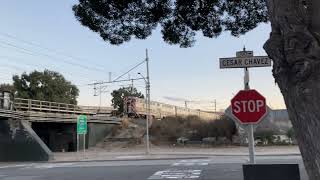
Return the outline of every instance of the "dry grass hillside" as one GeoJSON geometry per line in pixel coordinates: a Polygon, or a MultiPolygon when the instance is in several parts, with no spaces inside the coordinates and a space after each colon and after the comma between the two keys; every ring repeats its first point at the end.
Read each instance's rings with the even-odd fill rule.
{"type": "MultiPolygon", "coordinates": [[[[202,143],[206,139],[210,139],[212,143],[225,144],[229,144],[232,142],[232,138],[236,132],[236,128],[234,122],[224,117],[218,120],[206,121],[201,120],[197,117],[193,116],[190,116],[185,118],[179,117],[168,117],[161,120],[154,120],[151,124],[151,126],[149,130],[151,143],[155,146],[159,145],[172,144],[176,144],[178,139],[180,138],[188,139],[189,142],[198,142],[202,143]],[[221,138],[223,142],[218,142],[221,138]]],[[[144,144],[146,129],[145,130],[146,123],[145,119],[136,119],[124,118],[121,126],[115,127],[110,135],[106,137],[104,141],[98,144],[97,147],[106,149],[119,148],[127,148],[135,146],[143,146],[144,144]]]]}

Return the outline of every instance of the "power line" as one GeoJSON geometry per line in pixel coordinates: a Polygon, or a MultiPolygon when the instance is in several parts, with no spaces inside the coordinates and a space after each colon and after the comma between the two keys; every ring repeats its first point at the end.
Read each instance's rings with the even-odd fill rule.
{"type": "Polygon", "coordinates": [[[20,67],[14,65],[10,65],[6,64],[8,65],[2,66],[0,68],[10,68],[20,71],[24,71],[22,72],[27,71],[25,70],[20,67]]]}
{"type": "MultiPolygon", "coordinates": [[[[4,59],[10,62],[12,61],[10,60],[17,61],[19,61],[20,64],[21,61],[18,60],[23,60],[19,58],[17,58],[6,56],[1,56],[0,54],[0,58],[4,59]]],[[[38,64],[34,65],[35,64],[26,63],[24,62],[25,65],[33,68],[36,67],[43,69],[47,69],[47,67],[43,67],[38,64]]],[[[77,72],[77,74],[79,74],[81,78],[83,78],[91,81],[93,79],[89,79],[87,76],[89,75],[77,72]]],[[[71,73],[63,71],[60,73],[64,74],[68,74],[71,76],[74,76],[74,74],[70,74],[71,73]]],[[[19,68],[24,71],[26,70],[24,70],[19,67],[17,68],[19,68]]],[[[55,67],[54,67],[55,69],[57,68],[55,67]]]]}
{"type": "MultiPolygon", "coordinates": [[[[40,48],[45,50],[49,52],[53,52],[55,54],[64,56],[74,60],[80,60],[80,61],[84,60],[88,61],[89,60],[85,59],[73,56],[61,51],[55,50],[51,48],[48,48],[43,46],[38,43],[36,43],[22,39],[18,38],[18,37],[7,33],[1,32],[0,31],[0,35],[16,40],[32,46],[40,48]]],[[[103,71],[104,73],[104,69],[99,68],[95,67],[91,67],[99,71],[103,71]]],[[[95,64],[99,67],[100,67],[103,65],[97,64],[95,64]]]]}
{"type": "Polygon", "coordinates": [[[111,81],[109,82],[110,81],[106,82],[100,82],[88,84],[89,85],[91,85],[104,84],[111,83],[126,82],[131,81],[145,79],[143,78],[134,78],[132,79],[118,80],[111,81]]]}
{"type": "Polygon", "coordinates": [[[94,71],[96,71],[94,72],[99,71],[105,73],[104,71],[99,70],[91,68],[88,67],[80,64],[70,62],[63,59],[57,58],[44,53],[38,52],[33,51],[25,48],[24,47],[20,47],[11,43],[5,42],[1,40],[3,39],[0,39],[0,43],[4,44],[8,46],[13,47],[20,50],[24,50],[19,52],[21,52],[25,53],[24,51],[28,52],[27,53],[27,54],[35,56],[39,55],[42,56],[46,57],[50,59],[57,60],[70,65],[77,66],[84,69],[94,71]]]}
{"type": "Polygon", "coordinates": [[[115,81],[121,78],[136,68],[142,64],[146,62],[145,61],[144,59],[143,61],[139,63],[130,69],[126,72],[114,79],[114,81],[115,81]]]}
{"type": "Polygon", "coordinates": [[[108,83],[111,84],[109,83],[122,82],[131,81],[143,79],[144,78],[137,78],[133,79],[129,77],[127,80],[118,80],[123,77],[133,70],[138,67],[142,64],[146,62],[146,60],[143,60],[143,61],[139,63],[133,67],[129,69],[129,70],[117,77],[112,81],[105,81],[97,82],[89,84],[87,85],[91,85],[104,84],[108,83]]]}

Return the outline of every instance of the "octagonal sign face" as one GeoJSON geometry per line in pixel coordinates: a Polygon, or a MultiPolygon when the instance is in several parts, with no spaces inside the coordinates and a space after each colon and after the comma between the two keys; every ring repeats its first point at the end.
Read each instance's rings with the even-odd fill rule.
{"type": "Polygon", "coordinates": [[[231,101],[231,105],[232,113],[241,124],[255,124],[259,123],[262,118],[267,114],[267,107],[265,98],[259,93],[255,90],[251,89],[253,90],[242,90],[237,93],[231,101]]]}

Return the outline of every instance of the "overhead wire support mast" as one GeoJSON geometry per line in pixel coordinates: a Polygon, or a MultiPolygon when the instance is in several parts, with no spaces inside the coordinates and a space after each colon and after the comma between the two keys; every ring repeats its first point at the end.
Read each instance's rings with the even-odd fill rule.
{"type": "Polygon", "coordinates": [[[147,125],[146,129],[147,137],[146,139],[147,143],[146,142],[147,146],[147,152],[145,153],[149,154],[150,152],[149,130],[149,126],[150,112],[150,83],[149,68],[149,64],[148,49],[146,49],[146,67],[147,71],[146,84],[146,96],[147,106],[147,110],[146,127],[147,125]]]}
{"type": "Polygon", "coordinates": [[[132,84],[134,80],[139,80],[143,79],[145,81],[146,85],[146,90],[145,107],[147,112],[146,113],[146,154],[149,155],[150,153],[149,133],[150,107],[150,101],[151,103],[150,96],[150,83],[149,68],[149,64],[148,49],[146,49],[146,56],[145,60],[144,60],[133,67],[126,72],[116,78],[112,81],[111,82],[109,78],[109,81],[105,82],[97,82],[89,84],[87,85],[98,85],[112,83],[122,82],[126,82],[131,81],[132,84]],[[146,77],[145,77],[140,73],[137,74],[141,75],[141,78],[131,78],[124,80],[118,80],[130,72],[144,63],[146,63],[146,77]]]}

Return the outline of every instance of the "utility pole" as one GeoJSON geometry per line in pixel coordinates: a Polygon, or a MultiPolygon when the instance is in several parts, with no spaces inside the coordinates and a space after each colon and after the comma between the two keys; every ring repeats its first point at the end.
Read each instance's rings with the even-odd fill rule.
{"type": "Polygon", "coordinates": [[[100,84],[99,91],[99,111],[101,109],[101,105],[102,97],[101,98],[102,92],[102,84],[100,84]]]}
{"type": "Polygon", "coordinates": [[[131,95],[133,92],[133,80],[131,78],[131,95]]]}
{"type": "Polygon", "coordinates": [[[148,49],[146,49],[146,67],[147,71],[146,84],[146,99],[147,105],[146,103],[147,109],[146,126],[146,132],[147,136],[146,138],[147,152],[145,153],[149,154],[150,153],[149,136],[149,127],[150,111],[150,84],[149,67],[149,62],[148,53],[148,49]]]}
{"type": "Polygon", "coordinates": [[[217,111],[216,108],[217,108],[216,104],[217,106],[216,98],[214,101],[214,110],[215,114],[217,111]]]}
{"type": "Polygon", "coordinates": [[[109,72],[109,82],[111,82],[112,76],[112,72],[109,72]]]}

